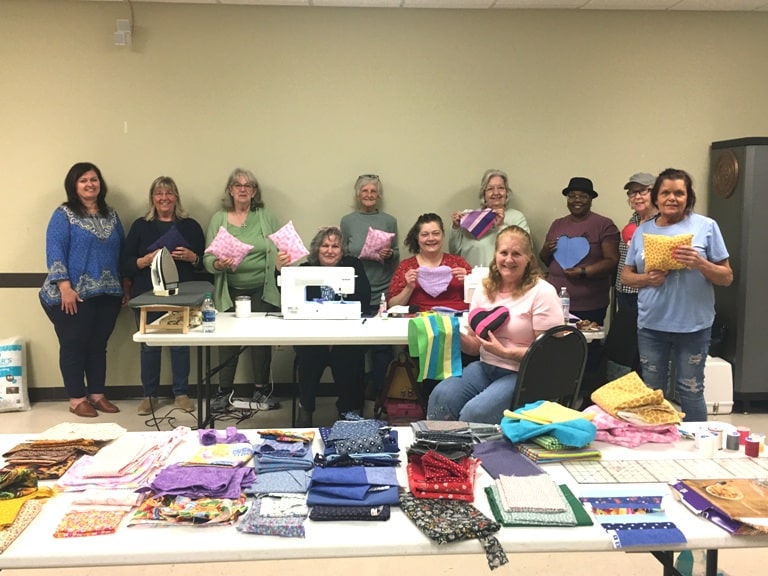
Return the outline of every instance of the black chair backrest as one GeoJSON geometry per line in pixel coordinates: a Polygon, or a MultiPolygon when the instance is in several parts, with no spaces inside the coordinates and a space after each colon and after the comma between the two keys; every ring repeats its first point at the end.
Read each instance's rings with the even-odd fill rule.
{"type": "Polygon", "coordinates": [[[572,407],[578,395],[587,359],[587,342],[584,336],[577,328],[567,325],[561,325],[552,328],[543,333],[529,347],[521,362],[512,408],[513,410],[528,403],[540,400],[558,401],[565,406],[572,407]]]}

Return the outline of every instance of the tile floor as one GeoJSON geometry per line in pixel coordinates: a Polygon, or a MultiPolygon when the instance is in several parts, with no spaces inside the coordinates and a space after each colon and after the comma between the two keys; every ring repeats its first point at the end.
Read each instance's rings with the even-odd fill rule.
{"type": "MultiPolygon", "coordinates": [[[[143,566],[63,569],[57,570],[4,570],[3,576],[205,576],[229,571],[243,573],[280,574],[284,576],[303,576],[311,573],[317,576],[388,576],[407,567],[407,573],[440,576],[450,576],[486,573],[487,567],[481,555],[442,555],[428,557],[308,560],[250,562],[244,563],[184,564],[166,566],[143,566]]],[[[662,568],[650,554],[586,553],[532,554],[512,556],[509,564],[497,570],[494,574],[543,574],[577,576],[614,575],[631,576],[646,576],[662,573],[662,568]]],[[[53,425],[73,418],[64,402],[39,402],[28,412],[0,413],[0,433],[39,432],[53,425]]],[[[763,576],[768,553],[766,549],[721,550],[720,567],[727,576],[763,576]]],[[[285,399],[280,409],[259,413],[239,423],[235,420],[216,420],[217,429],[232,425],[244,428],[258,428],[290,425],[290,399],[285,399]]],[[[123,412],[108,417],[133,432],[156,428],[150,417],[136,415],[138,400],[116,402],[123,412]]],[[[196,426],[195,417],[177,410],[167,401],[157,411],[157,426],[165,431],[175,425],[196,426]]],[[[768,414],[733,414],[718,416],[718,420],[738,425],[745,425],[756,431],[768,432],[768,414]]],[[[334,398],[319,398],[315,424],[331,423],[336,417],[334,398]]],[[[100,416],[96,421],[106,421],[108,416],[100,416]]]]}

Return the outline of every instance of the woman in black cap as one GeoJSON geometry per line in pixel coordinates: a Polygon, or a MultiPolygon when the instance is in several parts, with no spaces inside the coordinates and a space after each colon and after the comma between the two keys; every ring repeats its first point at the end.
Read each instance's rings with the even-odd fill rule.
{"type": "MultiPolygon", "coordinates": [[[[559,291],[565,286],[570,296],[570,311],[582,320],[588,320],[603,325],[609,303],[611,281],[619,260],[619,230],[611,219],[591,211],[592,200],[598,196],[590,179],[582,177],[573,177],[562,193],[567,199],[569,215],[555,220],[551,225],[540,253],[540,258],[549,269],[548,280],[559,291]]],[[[599,350],[593,350],[598,344],[591,346],[587,370],[596,370],[599,359],[599,350]]]]}

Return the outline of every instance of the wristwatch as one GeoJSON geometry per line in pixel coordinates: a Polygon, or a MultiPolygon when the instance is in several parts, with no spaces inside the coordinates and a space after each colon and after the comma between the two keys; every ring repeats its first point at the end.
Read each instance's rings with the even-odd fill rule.
{"type": "Polygon", "coordinates": [[[582,266],[581,268],[580,266],[580,278],[582,279],[586,279],[587,277],[586,268],[582,266]]]}

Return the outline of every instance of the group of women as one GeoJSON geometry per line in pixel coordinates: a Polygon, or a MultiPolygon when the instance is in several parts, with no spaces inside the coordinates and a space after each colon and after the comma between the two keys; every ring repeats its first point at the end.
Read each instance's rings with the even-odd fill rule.
{"type": "MultiPolygon", "coordinates": [[[[618,261],[619,232],[610,220],[590,211],[596,193],[589,178],[573,178],[563,192],[570,214],[552,223],[539,257],[549,266],[549,283],[544,279],[523,214],[508,207],[510,189],[506,173],[488,169],[481,179],[479,202],[493,217],[490,231],[479,238],[462,226],[463,212],[452,214],[448,253],[444,251],[445,230],[439,214],[421,214],[406,235],[404,245],[413,256],[399,261],[397,221],[380,209],[384,189],[378,175],[361,175],[354,183],[356,210],[342,218],[339,226],[322,227],[311,241],[307,266],[354,266],[357,276],[355,293],[344,298],[360,301],[367,312],[375,311],[384,293],[388,306],[403,305],[422,312],[437,307],[465,311],[463,281],[473,266],[489,266],[489,275],[474,295],[469,308],[504,306],[509,310],[509,322],[483,339],[471,330],[461,335],[462,351],[478,359],[466,366],[462,376],[440,382],[430,396],[427,417],[497,423],[512,397],[520,361],[535,337],[564,320],[557,290],[565,284],[572,294],[573,310],[584,318],[604,320],[610,279],[618,261]],[[588,252],[576,265],[562,266],[556,252],[560,237],[586,237],[588,252]],[[372,229],[389,235],[373,255],[365,249],[372,229]]],[[[184,282],[202,267],[214,277],[214,300],[218,310],[231,311],[238,296],[250,296],[252,311],[277,311],[280,301],[277,277],[291,259],[267,238],[282,225],[265,205],[257,179],[248,170],[234,169],[226,182],[221,209],[213,215],[204,237],[201,226],[184,211],[177,186],[168,176],[156,179],[150,187],[148,213],[133,223],[126,238],[116,212],[106,204],[107,186],[98,168],[90,163],[74,164],[65,178],[66,201],[55,211],[48,226],[46,252],[49,273],[40,294],[42,306],[53,324],[60,343],[60,367],[72,414],[85,417],[120,410],[105,397],[106,346],[122,304],[151,288],[150,267],[159,241],[175,229],[177,241],[169,248],[184,282]],[[253,247],[241,263],[204,252],[221,228],[253,247]]],[[[705,308],[713,308],[712,283],[726,284],[732,278],[722,238],[713,220],[691,213],[695,199],[689,176],[683,171],[666,171],[654,182],[650,201],[661,210],[658,220],[641,223],[660,235],[686,228],[694,232],[694,247],[679,250],[675,257],[687,267],[673,275],[643,270],[642,241],[633,236],[621,277],[623,284],[638,289],[640,340],[655,353],[641,355],[649,386],[659,387],[666,374],[664,355],[670,351],[701,352],[704,332],[714,317],[705,308]],[[683,303],[683,312],[670,316],[665,310],[683,303]],[[669,324],[669,317],[685,322],[669,324]]],[[[312,426],[316,390],[325,366],[330,366],[339,391],[338,412],[360,412],[363,401],[364,346],[296,346],[300,403],[299,426],[312,426]]],[[[142,345],[140,360],[144,397],[138,413],[151,414],[159,391],[160,349],[142,345]]],[[[173,394],[177,407],[190,412],[194,407],[188,396],[189,348],[171,348],[173,394]]],[[[703,362],[677,371],[683,407],[695,415],[703,401],[703,362]]],[[[231,392],[238,360],[237,349],[220,348],[220,393],[231,392]]],[[[269,347],[249,347],[256,386],[268,384],[271,360],[269,347]]],[[[380,390],[392,352],[388,346],[372,349],[374,382],[380,390]]],[[[337,299],[331,291],[319,290],[317,298],[337,299]]]]}

